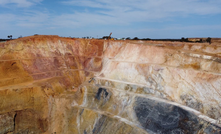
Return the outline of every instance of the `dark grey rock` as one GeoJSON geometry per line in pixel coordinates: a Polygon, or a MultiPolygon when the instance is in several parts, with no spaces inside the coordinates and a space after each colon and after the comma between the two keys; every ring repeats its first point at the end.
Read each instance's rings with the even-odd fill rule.
{"type": "Polygon", "coordinates": [[[214,133],[220,133],[221,129],[217,126],[215,126],[199,118],[194,114],[187,111],[179,107],[169,104],[163,102],[159,102],[155,100],[148,99],[146,98],[136,97],[136,100],[134,106],[134,110],[138,120],[143,127],[147,130],[149,131],[149,130],[156,133],[167,134],[192,134],[203,131],[206,133],[210,132],[211,134],[214,133]],[[208,127],[204,131],[205,126],[207,126],[208,127]]]}

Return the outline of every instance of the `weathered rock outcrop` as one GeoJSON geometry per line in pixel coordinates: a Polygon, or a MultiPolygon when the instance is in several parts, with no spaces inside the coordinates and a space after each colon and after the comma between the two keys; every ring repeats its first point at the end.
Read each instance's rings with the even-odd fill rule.
{"type": "Polygon", "coordinates": [[[166,42],[157,41],[112,41],[106,40],[62,38],[57,36],[32,36],[11,41],[0,43],[0,134],[15,133],[75,134],[86,134],[91,133],[96,134],[139,133],[161,133],[170,134],[185,133],[189,134],[196,133],[219,134],[221,132],[221,44],[217,42],[211,44],[205,43],[166,42]]]}

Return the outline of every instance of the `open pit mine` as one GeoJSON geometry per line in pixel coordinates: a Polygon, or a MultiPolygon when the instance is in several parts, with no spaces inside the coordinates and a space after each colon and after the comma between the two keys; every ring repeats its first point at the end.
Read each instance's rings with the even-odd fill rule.
{"type": "Polygon", "coordinates": [[[221,134],[221,41],[213,38],[210,43],[179,42],[163,41],[114,40],[64,38],[57,36],[48,36],[38,35],[18,39],[0,43],[0,134],[221,134]]]}

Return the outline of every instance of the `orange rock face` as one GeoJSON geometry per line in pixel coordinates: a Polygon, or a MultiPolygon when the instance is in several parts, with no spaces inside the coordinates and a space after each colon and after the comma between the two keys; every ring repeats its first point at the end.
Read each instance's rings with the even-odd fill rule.
{"type": "Polygon", "coordinates": [[[0,134],[11,133],[78,134],[95,133],[105,134],[126,133],[206,133],[221,133],[221,126],[220,122],[221,112],[221,45],[217,38],[211,44],[207,43],[168,42],[154,41],[120,41],[88,39],[79,39],[63,38],[56,36],[40,36],[32,36],[6,42],[0,44],[0,134]]]}

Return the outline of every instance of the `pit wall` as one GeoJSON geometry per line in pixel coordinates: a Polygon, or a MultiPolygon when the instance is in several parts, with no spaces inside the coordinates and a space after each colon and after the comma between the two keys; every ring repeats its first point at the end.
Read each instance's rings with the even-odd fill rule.
{"type": "Polygon", "coordinates": [[[200,133],[220,133],[221,127],[220,121],[221,111],[221,44],[217,43],[201,43],[138,41],[118,41],[87,39],[79,39],[63,38],[56,36],[42,36],[38,35],[1,43],[0,44],[0,133],[18,133],[73,134],[77,133],[81,134],[94,133],[106,134],[125,133],[200,133]]]}

